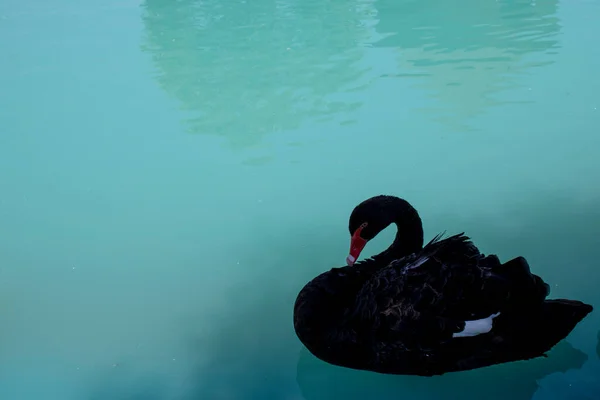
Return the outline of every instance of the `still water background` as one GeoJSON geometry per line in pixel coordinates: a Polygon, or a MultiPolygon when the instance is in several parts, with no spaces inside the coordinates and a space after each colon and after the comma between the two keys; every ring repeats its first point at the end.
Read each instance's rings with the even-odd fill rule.
{"type": "MultiPolygon", "coordinates": [[[[552,286],[552,297],[576,298],[599,306],[600,205],[600,94],[599,0],[514,0],[374,0],[287,1],[157,0],[2,0],[0,12],[0,398],[8,400],[325,399],[483,399],[598,399],[600,368],[596,347],[600,316],[593,312],[548,358],[430,379],[383,376],[331,367],[316,360],[304,351],[292,331],[292,305],[299,288],[316,274],[343,263],[348,249],[347,219],[354,205],[373,194],[390,193],[405,197],[420,210],[428,239],[440,231],[469,233],[483,251],[508,259],[522,254],[552,286]]],[[[365,255],[383,250],[395,234],[391,227],[365,249],[365,255]]]]}

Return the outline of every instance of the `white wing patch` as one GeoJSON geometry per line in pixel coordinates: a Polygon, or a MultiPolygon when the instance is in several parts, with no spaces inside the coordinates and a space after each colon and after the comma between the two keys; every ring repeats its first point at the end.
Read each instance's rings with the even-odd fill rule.
{"type": "Polygon", "coordinates": [[[483,319],[469,321],[465,321],[465,328],[460,332],[453,334],[453,338],[464,337],[470,337],[478,335],[487,333],[491,331],[493,324],[493,320],[501,313],[497,313],[483,319]]]}

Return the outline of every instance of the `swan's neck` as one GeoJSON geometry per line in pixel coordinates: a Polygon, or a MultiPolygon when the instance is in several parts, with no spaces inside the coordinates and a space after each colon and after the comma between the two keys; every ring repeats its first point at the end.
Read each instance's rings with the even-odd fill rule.
{"type": "Polygon", "coordinates": [[[393,208],[390,213],[391,222],[397,226],[397,231],[394,242],[384,251],[375,257],[377,259],[396,259],[413,253],[421,249],[423,245],[424,238],[422,222],[416,209],[403,199],[398,199],[395,203],[393,208]]]}

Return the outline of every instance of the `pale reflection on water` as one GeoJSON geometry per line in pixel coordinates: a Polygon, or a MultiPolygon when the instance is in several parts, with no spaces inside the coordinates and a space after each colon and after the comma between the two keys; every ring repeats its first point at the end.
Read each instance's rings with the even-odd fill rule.
{"type": "Polygon", "coordinates": [[[218,1],[198,2],[194,0],[178,1],[176,7],[164,0],[147,0],[144,4],[145,39],[143,49],[151,54],[157,69],[156,79],[165,91],[176,98],[187,113],[190,132],[222,136],[234,148],[258,145],[266,135],[300,127],[307,120],[338,117],[341,123],[354,121],[353,112],[362,105],[364,98],[352,94],[365,89],[375,79],[383,77],[415,80],[413,85],[436,101],[418,109],[437,121],[456,129],[470,129],[469,119],[494,106],[522,102],[520,98],[502,98],[502,92],[523,84],[519,77],[551,64],[560,47],[558,37],[561,27],[556,13],[558,0],[533,3],[528,0],[483,2],[472,0],[458,6],[442,1],[421,2],[410,0],[396,2],[387,0],[320,2],[245,2],[225,6],[218,1]],[[396,62],[389,65],[379,57],[378,49],[390,49],[396,62]],[[383,68],[372,63],[386,63],[383,68]]]}
{"type": "Polygon", "coordinates": [[[510,103],[520,103],[524,100],[518,97],[508,98],[502,96],[502,92],[523,85],[522,77],[554,62],[554,57],[560,49],[559,37],[561,25],[557,14],[558,0],[533,2],[529,0],[503,1],[488,1],[466,0],[459,4],[438,0],[424,2],[412,0],[397,2],[390,0],[378,0],[375,4],[379,21],[376,30],[387,37],[374,44],[375,48],[391,48],[396,54],[397,70],[388,72],[387,77],[412,78],[415,82],[415,86],[426,92],[435,102],[423,107],[420,111],[457,130],[469,129],[469,118],[485,112],[487,108],[510,103]]]}
{"type": "Polygon", "coordinates": [[[283,1],[239,2],[227,4],[217,0],[206,1],[188,0],[178,1],[174,7],[173,2],[164,0],[146,0],[143,17],[146,34],[143,50],[151,53],[157,69],[156,79],[165,91],[176,98],[189,116],[186,123],[192,133],[223,136],[231,147],[237,148],[258,145],[266,134],[298,128],[306,118],[326,118],[340,113],[350,118],[351,112],[361,105],[362,99],[330,98],[337,93],[354,90],[364,83],[360,77],[369,69],[360,63],[365,51],[362,44],[368,40],[368,34],[361,21],[368,16],[369,1],[344,0],[332,2],[308,1],[299,3],[283,1]]]}

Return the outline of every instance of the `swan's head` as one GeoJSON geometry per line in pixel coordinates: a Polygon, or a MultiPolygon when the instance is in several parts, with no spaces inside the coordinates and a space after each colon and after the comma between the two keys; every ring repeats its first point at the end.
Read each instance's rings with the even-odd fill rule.
{"type": "Polygon", "coordinates": [[[351,237],[350,251],[346,261],[349,266],[353,265],[368,242],[376,236],[393,222],[395,214],[395,210],[394,206],[398,198],[391,196],[386,196],[382,195],[373,197],[364,201],[355,207],[350,216],[349,223],[349,230],[351,237]]]}

